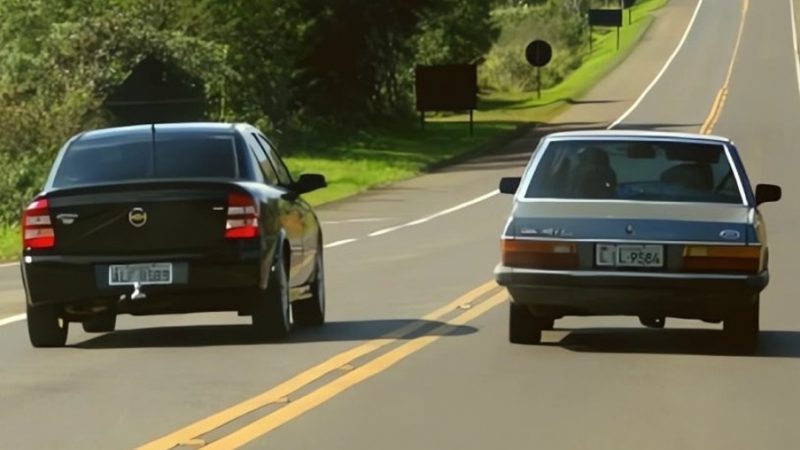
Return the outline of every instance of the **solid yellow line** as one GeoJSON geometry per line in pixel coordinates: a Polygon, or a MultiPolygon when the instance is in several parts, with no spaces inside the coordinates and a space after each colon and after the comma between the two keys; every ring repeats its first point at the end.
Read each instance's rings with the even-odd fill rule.
{"type": "Polygon", "coordinates": [[[427,321],[436,320],[458,308],[459,306],[473,302],[498,287],[495,281],[490,281],[472,290],[449,303],[435,310],[419,319],[380,338],[372,340],[334,356],[327,360],[260,394],[158,439],[138,447],[139,450],[154,450],[169,449],[216,429],[249,413],[281,399],[327,374],[344,366],[352,361],[390,344],[407,335],[415,332],[427,325],[427,321]]]}
{"type": "Polygon", "coordinates": [[[741,19],[733,53],[724,82],[717,95],[714,103],[708,116],[700,130],[701,134],[710,134],[714,129],[724,107],[728,95],[729,87],[741,43],[745,25],[747,13],[749,8],[749,0],[743,0],[741,19]]]}
{"type": "Polygon", "coordinates": [[[416,338],[323,386],[313,392],[290,403],[286,406],[202,448],[209,450],[218,449],[231,449],[240,447],[268,433],[327,401],[348,389],[388,369],[400,361],[440,339],[453,327],[465,324],[484,314],[507,300],[507,294],[503,291],[438,327],[429,335],[416,338]]]}

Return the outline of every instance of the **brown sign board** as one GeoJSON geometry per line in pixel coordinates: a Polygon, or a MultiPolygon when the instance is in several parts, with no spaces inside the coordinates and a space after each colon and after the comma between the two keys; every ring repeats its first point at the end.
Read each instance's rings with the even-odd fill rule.
{"type": "Polygon", "coordinates": [[[460,111],[477,109],[478,101],[478,90],[477,65],[471,64],[452,64],[448,65],[426,66],[417,66],[415,72],[416,104],[417,111],[460,111]]]}
{"type": "Polygon", "coordinates": [[[636,0],[622,0],[624,10],[630,8],[634,6],[636,2],[636,0]]]}
{"type": "Polygon", "coordinates": [[[623,23],[623,15],[621,9],[593,9],[589,11],[589,26],[608,27],[622,27],[623,23]]]}

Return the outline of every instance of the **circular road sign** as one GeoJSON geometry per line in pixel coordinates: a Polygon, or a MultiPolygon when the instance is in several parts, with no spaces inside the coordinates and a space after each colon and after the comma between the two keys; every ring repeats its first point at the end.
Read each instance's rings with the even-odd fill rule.
{"type": "Polygon", "coordinates": [[[552,47],[546,41],[540,40],[533,40],[526,48],[525,53],[527,61],[534,67],[544,67],[552,60],[552,47]]]}

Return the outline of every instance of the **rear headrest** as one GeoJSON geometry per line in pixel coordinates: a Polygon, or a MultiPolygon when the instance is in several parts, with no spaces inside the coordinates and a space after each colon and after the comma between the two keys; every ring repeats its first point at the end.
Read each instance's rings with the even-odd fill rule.
{"type": "Polygon", "coordinates": [[[712,171],[710,165],[697,163],[683,163],[672,167],[663,172],[660,178],[662,182],[677,185],[691,189],[705,191],[711,191],[714,187],[714,180],[712,171]]]}

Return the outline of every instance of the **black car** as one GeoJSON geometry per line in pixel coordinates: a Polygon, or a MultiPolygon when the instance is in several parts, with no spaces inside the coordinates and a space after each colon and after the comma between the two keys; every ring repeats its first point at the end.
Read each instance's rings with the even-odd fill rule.
{"type": "Polygon", "coordinates": [[[324,176],[306,173],[294,181],[272,143],[258,129],[246,124],[187,123],[133,126],[92,131],[75,136],[60,150],[44,188],[24,211],[22,221],[24,247],[21,268],[26,293],[29,337],[35,347],[63,346],[66,342],[69,322],[81,322],[87,332],[113,332],[118,314],[138,315],[230,311],[252,316],[253,327],[261,337],[276,339],[285,336],[293,325],[318,325],[324,323],[325,305],[322,232],[317,216],[300,195],[326,186],[324,176]]]}

